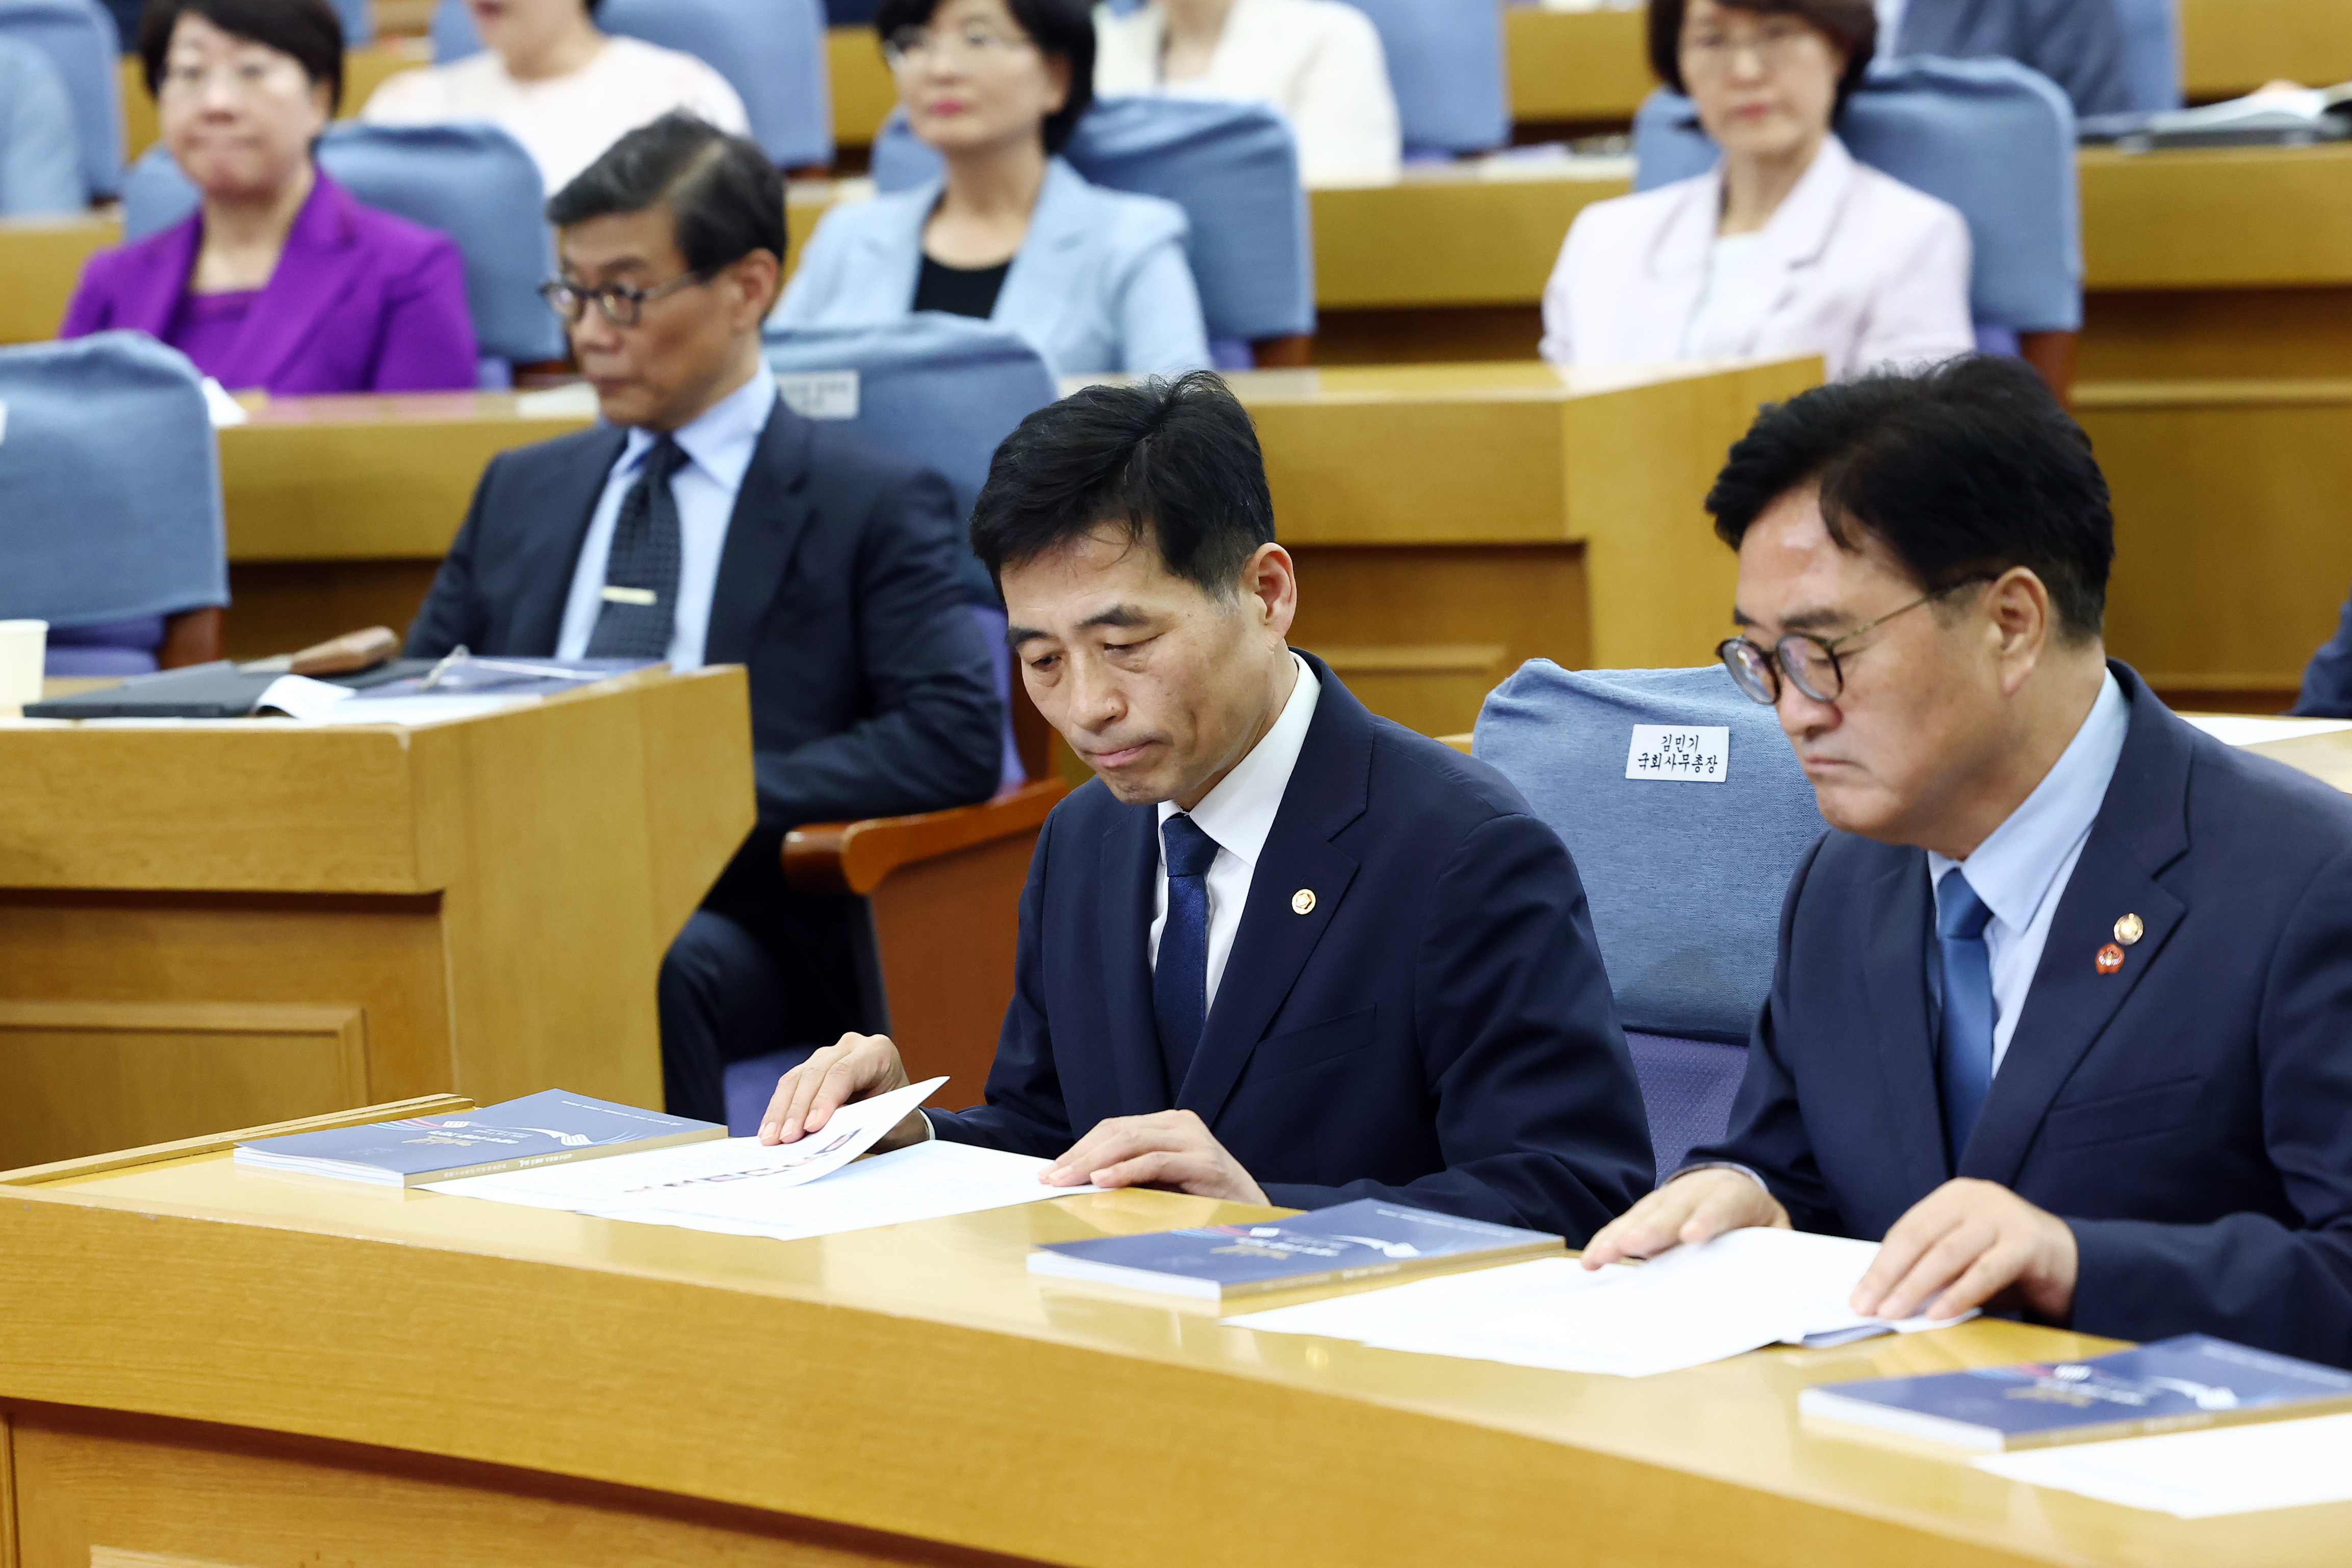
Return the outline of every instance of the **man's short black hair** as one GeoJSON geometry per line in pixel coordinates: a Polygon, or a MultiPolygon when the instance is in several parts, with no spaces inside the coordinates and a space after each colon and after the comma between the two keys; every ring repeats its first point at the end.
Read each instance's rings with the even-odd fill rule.
{"type": "MultiPolygon", "coordinates": [[[[1044,146],[1047,154],[1060,153],[1093,101],[1097,38],[1089,0],[1003,0],[1013,18],[1044,56],[1066,61],[1070,82],[1065,105],[1043,121],[1044,146]]],[[[879,0],[872,22],[880,37],[887,40],[901,28],[927,26],[944,0],[879,0]]]]}
{"type": "Polygon", "coordinates": [[[160,98],[173,35],[181,16],[194,14],[234,37],[264,46],[297,59],[311,85],[326,84],[330,90],[329,114],[339,110],[342,97],[345,38],[340,16],[328,0],[151,0],[140,21],[138,47],[150,96],[160,98]]]}
{"type": "Polygon", "coordinates": [[[766,250],[782,261],[786,251],[783,177],[760,147],[683,111],[673,111],[625,135],[546,203],[545,216],[560,229],[599,216],[639,212],[664,203],[673,215],[677,246],[690,269],[709,275],[756,251],[766,250]]]}
{"type": "Polygon", "coordinates": [[[1000,582],[1004,568],[1033,560],[1108,523],[1155,547],[1169,570],[1222,599],[1234,595],[1250,556],[1275,538],[1273,510],[1259,444],[1248,415],[1218,375],[1205,371],[1130,385],[1092,385],[1028,415],[995,452],[969,529],[973,551],[1000,582]]]}
{"type": "Polygon", "coordinates": [[[2032,570],[2048,588],[2063,630],[2074,640],[2098,635],[2114,549],[2111,497],[2086,434],[2064,411],[2039,373],[2018,360],[1967,355],[1916,372],[1885,371],[1807,392],[1783,404],[1769,405],[1732,450],[1706,502],[1719,536],[1736,549],[1757,517],[1781,496],[1816,484],[1829,535],[1844,550],[1860,551],[1865,534],[1885,545],[1925,591],[1934,591],[2020,566],[2032,570]]]}

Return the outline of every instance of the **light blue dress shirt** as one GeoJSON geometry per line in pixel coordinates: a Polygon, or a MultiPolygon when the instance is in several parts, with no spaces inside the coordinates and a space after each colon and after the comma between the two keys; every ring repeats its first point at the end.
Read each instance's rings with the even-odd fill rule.
{"type": "MultiPolygon", "coordinates": [[[[670,480],[680,528],[680,563],[675,623],[667,661],[680,673],[703,665],[710,612],[726,538],[741,485],[779,395],[774,380],[764,368],[674,435],[689,460],[670,480]]],[[[583,658],[600,612],[613,537],[621,505],[656,435],[633,427],[621,455],[610,471],[578,558],[557,643],[558,659],[583,658]]]]}
{"type": "MultiPolygon", "coordinates": [[[[1993,916],[1985,928],[1996,1012],[1992,1071],[1998,1074],[2038,967],[2054,915],[2095,821],[2122,752],[2129,725],[2129,704],[2110,671],[2088,716],[2057,762],[2022,803],[1962,862],[1929,851],[1927,858],[1931,885],[1958,865],[1993,916]]],[[[2079,960],[2088,966],[2095,956],[2084,952],[2079,960]]]]}

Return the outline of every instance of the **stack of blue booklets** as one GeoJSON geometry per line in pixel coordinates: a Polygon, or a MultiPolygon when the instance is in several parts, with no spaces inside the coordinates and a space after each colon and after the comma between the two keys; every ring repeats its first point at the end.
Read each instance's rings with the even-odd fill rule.
{"type": "Polygon", "coordinates": [[[483,1108],[449,1114],[413,1117],[352,1127],[255,1140],[236,1145],[232,1158],[238,1166],[403,1186],[625,1154],[721,1137],[727,1130],[719,1124],[657,1113],[560,1090],[551,1090],[483,1108]]]}
{"type": "Polygon", "coordinates": [[[1366,1198],[1263,1224],[1206,1227],[1040,1246],[1030,1254],[1029,1271],[1050,1278],[1219,1301],[1279,1291],[1390,1277],[1390,1283],[1445,1269],[1496,1263],[1565,1252],[1564,1239],[1366,1198]]]}
{"type": "Polygon", "coordinates": [[[2191,1333],[2079,1362],[2011,1364],[1937,1375],[1815,1386],[1800,1394],[1800,1413],[1811,1419],[1978,1452],[1998,1452],[2352,1409],[2352,1373],[2191,1333]]]}

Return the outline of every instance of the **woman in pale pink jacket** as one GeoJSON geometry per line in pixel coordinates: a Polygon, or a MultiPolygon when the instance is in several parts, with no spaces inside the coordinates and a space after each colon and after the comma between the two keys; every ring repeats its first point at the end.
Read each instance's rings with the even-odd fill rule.
{"type": "Polygon", "coordinates": [[[1561,366],[1822,354],[1830,379],[1847,379],[1881,364],[1919,364],[1974,348],[1969,308],[1970,242],[1965,220],[1953,207],[1855,162],[1830,129],[1874,49],[1876,24],[1871,0],[1653,0],[1649,12],[1652,64],[1671,86],[1687,94],[1723,157],[1709,173],[1585,208],[1573,225],[1545,291],[1543,357],[1561,366]]]}

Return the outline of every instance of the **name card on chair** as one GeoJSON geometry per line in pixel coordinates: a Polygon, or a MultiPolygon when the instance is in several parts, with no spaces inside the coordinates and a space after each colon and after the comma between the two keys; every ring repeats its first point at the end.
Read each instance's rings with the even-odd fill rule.
{"type": "Polygon", "coordinates": [[[777,372],[778,392],[788,407],[802,417],[814,420],[853,420],[858,417],[860,403],[860,376],[856,368],[836,371],[777,372]]]}
{"type": "Polygon", "coordinates": [[[1720,783],[1727,779],[1729,727],[1635,725],[1633,729],[1625,776],[1628,779],[1692,781],[1720,783]]]}

